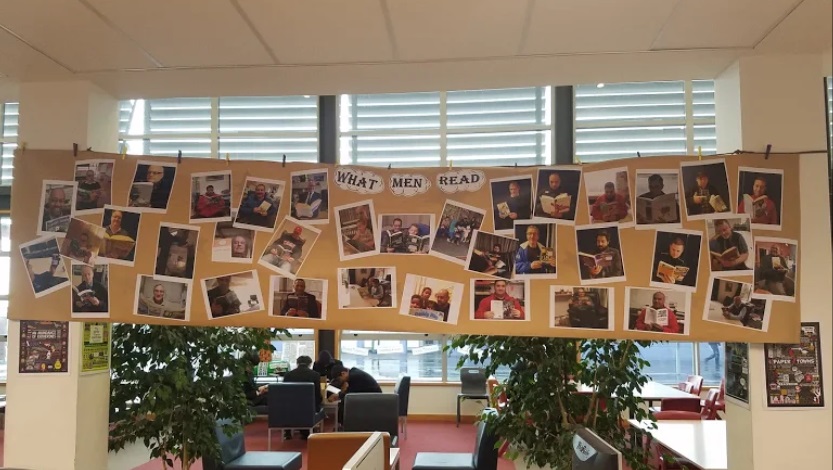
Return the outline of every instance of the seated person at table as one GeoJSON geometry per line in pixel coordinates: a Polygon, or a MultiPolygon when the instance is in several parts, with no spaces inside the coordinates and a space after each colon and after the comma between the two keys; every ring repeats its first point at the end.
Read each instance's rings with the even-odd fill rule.
{"type": "Polygon", "coordinates": [[[268,394],[267,396],[268,385],[258,386],[255,381],[255,377],[254,368],[258,366],[260,362],[260,358],[257,351],[253,351],[243,359],[249,362],[246,366],[246,380],[243,385],[244,393],[250,406],[263,406],[267,405],[268,394]]]}
{"type": "MultiPolygon", "coordinates": [[[[299,356],[296,361],[297,367],[285,374],[283,383],[309,383],[313,384],[314,388],[316,404],[316,409],[320,410],[322,401],[320,374],[311,368],[313,360],[308,356],[299,356]]],[[[309,435],[309,430],[300,430],[302,439],[307,439],[309,435]]],[[[292,432],[288,430],[284,432],[284,439],[292,439],[292,432]]]]}
{"type": "Polygon", "coordinates": [[[665,306],[666,297],[664,293],[658,291],[653,294],[651,307],[657,310],[664,309],[668,310],[667,321],[667,325],[661,325],[658,323],[646,323],[647,307],[642,309],[638,315],[635,327],[638,330],[669,333],[681,333],[674,310],[665,306]]]}
{"type": "Polygon", "coordinates": [[[332,370],[336,365],[341,366],[343,365],[341,361],[334,358],[332,354],[327,350],[321,350],[318,356],[318,360],[312,366],[313,370],[318,373],[322,377],[328,378],[332,377],[332,370]]]}
{"type": "Polygon", "coordinates": [[[344,413],[343,398],[350,393],[383,393],[377,381],[371,375],[364,371],[355,367],[349,369],[342,365],[333,367],[332,373],[333,379],[332,385],[341,389],[341,393],[329,395],[328,400],[332,402],[340,400],[338,412],[339,421],[343,423],[343,411],[344,413]]]}
{"type": "Polygon", "coordinates": [[[739,321],[743,326],[749,326],[754,321],[761,321],[760,315],[754,314],[754,305],[750,303],[744,303],[740,296],[735,296],[732,303],[728,306],[722,307],[722,314],[726,319],[739,321]]]}

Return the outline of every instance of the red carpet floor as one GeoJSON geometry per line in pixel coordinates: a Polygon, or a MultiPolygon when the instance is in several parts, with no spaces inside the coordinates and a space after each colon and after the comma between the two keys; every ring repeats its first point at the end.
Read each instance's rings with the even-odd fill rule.
{"type": "MultiPolygon", "coordinates": [[[[408,434],[406,439],[400,438],[400,470],[410,470],[416,453],[421,451],[446,452],[472,452],[474,447],[475,433],[475,427],[471,424],[461,424],[458,429],[453,422],[410,422],[408,426],[408,434]]],[[[267,450],[267,431],[265,421],[260,420],[246,427],[245,433],[247,450],[267,450]]],[[[289,441],[281,442],[280,437],[277,433],[273,433],[272,450],[280,450],[306,452],[306,442],[297,437],[289,441]]],[[[159,470],[161,466],[159,461],[151,461],[132,470],[159,470]]],[[[514,463],[501,459],[498,466],[498,470],[514,470],[514,463]]],[[[192,470],[202,470],[202,466],[198,463],[192,470]]],[[[180,470],[177,465],[174,470],[180,470]]]]}

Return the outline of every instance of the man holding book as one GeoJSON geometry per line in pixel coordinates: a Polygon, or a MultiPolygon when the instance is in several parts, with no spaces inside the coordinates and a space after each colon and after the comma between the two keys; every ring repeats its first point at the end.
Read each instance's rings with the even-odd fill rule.
{"type": "Polygon", "coordinates": [[[628,214],[628,203],[624,196],[615,190],[615,186],[613,182],[607,182],[604,186],[604,193],[597,198],[591,208],[591,216],[594,222],[615,222],[624,219],[628,214]]]}
{"type": "Polygon", "coordinates": [[[740,199],[738,207],[738,214],[748,213],[752,223],[761,224],[778,225],[778,212],[774,202],[767,196],[767,185],[766,180],[763,175],[759,174],[755,178],[752,190],[752,194],[744,194],[740,199]]]}
{"type": "Polygon", "coordinates": [[[214,185],[207,185],[205,194],[200,195],[198,198],[195,209],[196,215],[201,218],[212,218],[227,216],[227,205],[221,194],[214,193],[214,185]]]}
{"type": "Polygon", "coordinates": [[[306,287],[305,280],[300,278],[295,280],[293,286],[294,292],[287,296],[287,300],[281,311],[281,315],[294,317],[317,318],[321,317],[316,297],[312,294],[306,292],[306,287]]]}
{"type": "Polygon", "coordinates": [[[272,228],[277,214],[277,206],[275,202],[267,196],[265,183],[258,183],[255,187],[255,191],[249,191],[238,212],[238,220],[246,224],[272,228]]]}
{"type": "Polygon", "coordinates": [[[86,312],[108,312],[108,296],[107,289],[100,283],[94,281],[94,271],[92,267],[87,265],[82,265],[80,274],[81,276],[81,281],[78,285],[73,287],[73,313],[86,312]]]}
{"type": "Polygon", "coordinates": [[[610,234],[605,230],[601,230],[596,235],[596,248],[595,253],[579,253],[579,257],[581,262],[581,279],[590,279],[619,277],[624,275],[624,271],[621,254],[619,250],[610,246],[610,234]]]}
{"type": "Polygon", "coordinates": [[[636,200],[636,216],[637,222],[641,224],[660,223],[676,223],[680,222],[679,213],[679,208],[675,193],[666,194],[664,191],[664,181],[661,175],[655,173],[648,176],[648,187],[649,191],[638,196],[636,200]]]}
{"type": "Polygon", "coordinates": [[[674,284],[693,285],[694,281],[690,268],[686,266],[686,262],[683,256],[685,248],[685,240],[680,236],[675,236],[671,241],[666,252],[661,252],[655,258],[655,263],[653,279],[656,282],[660,282],[674,284]]]}
{"type": "Polygon", "coordinates": [[[725,319],[736,320],[746,327],[750,326],[753,320],[761,321],[760,315],[753,315],[754,306],[750,303],[744,303],[740,296],[735,296],[731,305],[722,307],[722,313],[725,319]]]}
{"type": "Polygon", "coordinates": [[[709,246],[711,257],[711,270],[716,271],[745,270],[749,269],[745,264],[749,255],[749,251],[746,242],[741,234],[734,231],[730,223],[727,219],[716,219],[714,225],[716,234],[709,242],[709,246]]]}
{"type": "Polygon", "coordinates": [[[651,306],[643,308],[638,315],[635,326],[637,330],[679,334],[681,330],[674,311],[665,305],[666,298],[664,292],[654,292],[651,306]]]}
{"type": "Polygon", "coordinates": [[[541,192],[538,196],[534,213],[535,217],[556,218],[567,220],[574,220],[574,212],[572,204],[572,196],[565,191],[560,184],[562,183],[560,174],[556,172],[551,172],[547,179],[548,187],[541,192]]]}
{"type": "Polygon", "coordinates": [[[688,214],[692,215],[709,214],[717,212],[727,212],[730,210],[720,196],[718,191],[713,185],[709,183],[709,177],[707,173],[701,170],[696,175],[696,186],[690,190],[686,196],[688,214]]]}
{"type": "Polygon", "coordinates": [[[235,292],[230,289],[231,280],[231,276],[221,276],[216,279],[217,285],[213,288],[207,291],[208,299],[211,311],[212,318],[216,318],[232,314],[240,313],[240,309],[241,303],[235,292]]]}
{"type": "Polygon", "coordinates": [[[515,274],[544,274],[556,272],[555,259],[549,256],[552,252],[545,247],[539,244],[539,238],[540,236],[538,227],[534,225],[529,225],[526,230],[526,235],[527,241],[521,244],[515,256],[515,274]]]}
{"type": "Polygon", "coordinates": [[[495,280],[493,286],[493,293],[481,300],[475,313],[475,319],[508,319],[523,320],[525,316],[523,308],[518,300],[510,296],[507,292],[507,281],[503,280],[495,280]]]}
{"type": "Polygon", "coordinates": [[[403,221],[399,218],[393,218],[391,229],[382,231],[380,244],[382,253],[399,253],[404,252],[404,234],[402,230],[403,221]]]}
{"type": "Polygon", "coordinates": [[[762,256],[760,262],[760,273],[756,280],[759,280],[759,286],[773,294],[783,296],[792,294],[788,293],[786,289],[785,282],[789,271],[786,258],[780,255],[780,249],[778,245],[773,244],[770,248],[770,252],[762,256]]]}
{"type": "Polygon", "coordinates": [[[69,216],[71,213],[71,207],[67,200],[65,190],[61,187],[55,187],[49,190],[47,201],[43,209],[43,217],[41,230],[45,231],[66,232],[69,224],[69,216]]]}
{"type": "Polygon", "coordinates": [[[322,198],[320,194],[315,190],[316,184],[314,180],[311,178],[307,180],[307,188],[305,192],[301,193],[292,208],[293,216],[299,219],[316,219],[319,215],[322,198]]]}
{"type": "Polygon", "coordinates": [[[301,226],[296,226],[292,232],[284,231],[281,235],[272,245],[268,252],[264,257],[268,262],[284,270],[294,274],[300,265],[300,259],[305,241],[301,236],[303,229],[301,226]]]}
{"type": "Polygon", "coordinates": [[[446,289],[440,289],[435,296],[436,302],[432,309],[443,313],[443,321],[447,323],[450,307],[450,292],[446,289]]]}
{"type": "Polygon", "coordinates": [[[78,183],[78,195],[76,203],[76,210],[83,210],[94,209],[98,208],[98,201],[101,194],[101,184],[95,180],[96,172],[91,169],[86,171],[85,178],[84,180],[78,183]]]}
{"type": "Polygon", "coordinates": [[[508,186],[509,192],[509,197],[504,201],[496,204],[495,230],[505,230],[512,229],[514,220],[523,220],[531,218],[530,196],[522,197],[520,190],[520,184],[516,181],[511,181],[508,186]]]}

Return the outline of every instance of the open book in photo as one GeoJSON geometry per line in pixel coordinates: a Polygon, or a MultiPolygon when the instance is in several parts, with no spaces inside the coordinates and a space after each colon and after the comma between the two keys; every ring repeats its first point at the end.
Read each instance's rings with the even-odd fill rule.
{"type": "Polygon", "coordinates": [[[430,241],[430,235],[418,236],[420,235],[409,235],[405,241],[405,248],[408,253],[412,253],[427,252],[430,241]]]}
{"type": "Polygon", "coordinates": [[[73,285],[72,289],[76,294],[77,295],[83,299],[85,297],[90,297],[95,295],[93,290],[91,289],[87,289],[79,291],[77,287],[73,285]]]}
{"type": "Polygon", "coordinates": [[[720,195],[714,194],[709,197],[709,203],[716,212],[726,212],[730,210],[720,195]]]}
{"type": "Polygon", "coordinates": [[[241,306],[241,302],[238,297],[234,292],[230,290],[226,294],[216,297],[213,301],[222,307],[224,311],[232,310],[237,309],[241,306]]]}
{"type": "Polygon", "coordinates": [[[580,260],[587,268],[592,269],[596,267],[600,267],[604,268],[610,266],[613,260],[613,255],[605,253],[595,254],[591,254],[580,252],[578,254],[580,260]]]}
{"type": "Polygon", "coordinates": [[[68,215],[52,219],[45,222],[45,232],[67,232],[71,217],[68,215]]]}
{"type": "Polygon", "coordinates": [[[259,209],[265,213],[267,212],[272,205],[269,201],[265,200],[260,204],[259,209]]]}
{"type": "Polygon", "coordinates": [[[550,214],[554,212],[558,215],[569,212],[572,198],[568,193],[562,193],[554,197],[547,195],[541,195],[540,199],[542,208],[546,213],[550,214]]]}
{"type": "Polygon", "coordinates": [[[661,309],[655,309],[651,307],[646,307],[646,312],[644,322],[647,324],[656,324],[664,327],[668,325],[668,317],[670,313],[668,309],[663,308],[661,309]]]}
{"type": "Polygon", "coordinates": [[[301,310],[299,311],[309,312],[308,300],[308,296],[299,296],[295,294],[291,294],[287,296],[287,304],[290,309],[301,310]]]}
{"type": "Polygon", "coordinates": [[[768,198],[768,195],[763,195],[756,198],[748,194],[743,195],[744,212],[752,217],[760,217],[765,215],[766,202],[768,198]]]}
{"type": "Polygon", "coordinates": [[[507,319],[511,318],[512,303],[507,301],[501,300],[492,300],[491,302],[490,309],[493,314],[493,319],[507,319]]]}
{"type": "Polygon", "coordinates": [[[771,258],[772,262],[772,267],[775,269],[785,268],[782,266],[780,257],[773,257],[771,258]]]}
{"type": "Polygon", "coordinates": [[[496,205],[496,207],[499,213],[499,216],[502,218],[508,217],[510,215],[511,211],[507,202],[501,202],[496,205]]]}
{"type": "Polygon", "coordinates": [[[130,195],[129,207],[150,207],[153,188],[153,183],[147,182],[137,182],[132,184],[130,195]]]}
{"type": "Polygon", "coordinates": [[[739,253],[737,247],[732,246],[721,253],[713,251],[710,252],[712,256],[719,260],[732,261],[739,257],[739,253]]]}
{"type": "Polygon", "coordinates": [[[387,232],[389,237],[389,245],[392,247],[398,247],[402,245],[404,237],[404,232],[400,231],[393,232],[395,231],[388,230],[387,232]]]}
{"type": "Polygon", "coordinates": [[[674,266],[670,264],[663,261],[660,261],[657,268],[657,274],[660,278],[666,277],[670,279],[676,279],[676,281],[682,281],[687,274],[690,268],[683,266],[674,266]]]}
{"type": "Polygon", "coordinates": [[[678,206],[675,193],[661,195],[654,198],[638,197],[636,203],[637,219],[643,223],[661,223],[674,222],[679,220],[678,211],[678,206]]]}
{"type": "Polygon", "coordinates": [[[319,199],[309,204],[299,202],[295,204],[296,213],[298,217],[308,218],[312,218],[323,200],[319,199]]]}

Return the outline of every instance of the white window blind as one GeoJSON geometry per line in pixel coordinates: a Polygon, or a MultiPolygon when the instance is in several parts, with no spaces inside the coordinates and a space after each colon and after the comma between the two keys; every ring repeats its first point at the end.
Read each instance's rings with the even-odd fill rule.
{"type": "Polygon", "coordinates": [[[179,98],[155,100],[134,100],[121,102],[120,125],[121,140],[128,145],[128,153],[175,156],[180,150],[184,156],[217,158],[228,154],[229,158],[271,160],[281,160],[285,153],[288,161],[318,161],[318,115],[317,96],[290,96],[284,97],[179,98]]]}
{"type": "Polygon", "coordinates": [[[592,162],[636,156],[638,151],[642,156],[693,154],[699,145],[704,153],[714,153],[716,149],[714,121],[714,86],[712,81],[672,82],[650,82],[579,85],[574,88],[575,98],[575,155],[580,162],[592,162]]]}
{"type": "Polygon", "coordinates": [[[17,144],[18,127],[19,107],[19,103],[0,103],[0,185],[10,185],[12,180],[13,164],[13,154],[17,144]]]}
{"type": "Polygon", "coordinates": [[[341,95],[340,100],[340,160],[343,164],[411,166],[444,166],[451,162],[461,166],[478,166],[548,164],[551,160],[552,148],[552,108],[551,87],[535,87],[531,88],[417,93],[364,95],[341,95]]]}
{"type": "Polygon", "coordinates": [[[826,92],[827,100],[826,104],[827,108],[828,136],[829,146],[829,150],[832,160],[833,158],[833,77],[826,77],[827,94],[826,92]]]}

